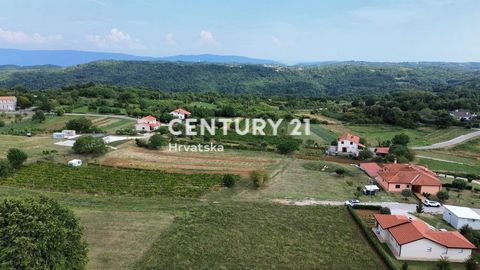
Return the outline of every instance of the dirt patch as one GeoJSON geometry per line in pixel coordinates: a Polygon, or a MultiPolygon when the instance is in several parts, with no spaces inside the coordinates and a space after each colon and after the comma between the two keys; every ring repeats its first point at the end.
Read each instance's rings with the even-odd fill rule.
{"type": "Polygon", "coordinates": [[[357,215],[361,217],[368,226],[373,228],[375,226],[375,222],[374,217],[373,215],[379,213],[377,210],[358,209],[357,209],[353,211],[356,211],[357,215]]]}

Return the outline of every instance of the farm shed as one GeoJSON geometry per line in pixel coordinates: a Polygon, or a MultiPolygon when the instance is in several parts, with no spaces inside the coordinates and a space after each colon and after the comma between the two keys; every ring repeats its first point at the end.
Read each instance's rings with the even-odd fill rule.
{"type": "Polygon", "coordinates": [[[457,229],[461,229],[464,225],[468,225],[475,230],[480,230],[480,215],[470,208],[448,205],[444,205],[443,219],[457,229]]]}

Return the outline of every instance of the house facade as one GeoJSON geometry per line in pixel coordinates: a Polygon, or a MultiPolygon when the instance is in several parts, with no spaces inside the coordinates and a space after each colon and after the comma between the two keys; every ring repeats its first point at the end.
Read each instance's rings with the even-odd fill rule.
{"type": "Polygon", "coordinates": [[[477,114],[471,112],[466,110],[457,109],[455,110],[450,112],[450,115],[460,121],[469,121],[473,119],[475,117],[477,117],[477,114]]]}
{"type": "Polygon", "coordinates": [[[148,116],[138,119],[135,125],[135,130],[141,132],[150,132],[156,130],[160,127],[160,124],[155,117],[148,115],[150,116],[148,116]]]}
{"type": "Polygon", "coordinates": [[[174,116],[174,117],[179,119],[184,120],[191,115],[191,113],[181,108],[179,108],[175,110],[171,112],[170,111],[170,115],[174,116]]]}
{"type": "Polygon", "coordinates": [[[336,150],[337,154],[342,155],[349,155],[358,156],[360,150],[364,149],[365,145],[361,144],[360,141],[360,137],[358,136],[347,133],[346,133],[342,135],[337,139],[337,148],[336,150]]]}
{"type": "Polygon", "coordinates": [[[444,205],[443,219],[457,229],[461,229],[465,225],[469,226],[475,230],[480,230],[480,215],[478,214],[470,208],[457,206],[448,205],[444,205]]]}
{"type": "Polygon", "coordinates": [[[16,110],[17,102],[17,98],[14,96],[0,96],[0,111],[14,111],[16,110]]]}
{"type": "Polygon", "coordinates": [[[392,192],[400,192],[404,189],[409,189],[419,194],[428,193],[434,195],[442,189],[442,183],[438,178],[435,173],[422,166],[411,164],[384,164],[374,179],[382,186],[385,191],[392,192]]]}
{"type": "Polygon", "coordinates": [[[403,215],[392,215],[374,214],[375,222],[375,226],[373,229],[380,242],[386,243],[396,258],[402,260],[417,260],[434,261],[443,257],[455,262],[462,262],[469,258],[475,246],[457,231],[438,231],[431,229],[424,221],[417,219],[413,220],[403,215]]]}

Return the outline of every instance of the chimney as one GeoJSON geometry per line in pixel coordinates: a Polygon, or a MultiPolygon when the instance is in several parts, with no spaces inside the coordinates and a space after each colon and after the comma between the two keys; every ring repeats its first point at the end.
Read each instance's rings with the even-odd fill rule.
{"type": "Polygon", "coordinates": [[[397,158],[394,159],[394,164],[397,164],[397,158]]]}

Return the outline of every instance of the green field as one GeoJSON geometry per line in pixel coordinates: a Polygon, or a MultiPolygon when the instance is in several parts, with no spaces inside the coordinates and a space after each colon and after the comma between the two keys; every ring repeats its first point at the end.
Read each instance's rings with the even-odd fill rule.
{"type": "Polygon", "coordinates": [[[379,141],[391,140],[395,135],[403,133],[410,137],[410,146],[422,146],[449,140],[455,137],[469,133],[474,131],[468,129],[452,127],[447,129],[436,129],[429,127],[423,127],[415,129],[408,129],[395,126],[381,125],[349,125],[345,127],[350,129],[352,133],[361,137],[365,138],[370,145],[377,146],[379,141]]]}
{"type": "Polygon", "coordinates": [[[37,189],[70,192],[81,192],[95,194],[122,195],[145,196],[164,196],[197,197],[209,190],[214,186],[221,184],[221,175],[197,174],[181,174],[150,170],[124,169],[119,169],[94,165],[84,166],[77,168],[68,167],[64,165],[47,162],[40,162],[25,166],[12,176],[4,179],[0,179],[1,184],[37,189]]]}
{"type": "MultiPolygon", "coordinates": [[[[442,172],[463,173],[467,173],[480,175],[480,165],[476,164],[461,164],[430,159],[424,158],[417,158],[417,163],[424,165],[425,165],[430,169],[434,171],[442,172]]],[[[447,159],[450,157],[446,157],[447,159]]]]}
{"type": "Polygon", "coordinates": [[[138,265],[138,269],[340,269],[384,269],[383,265],[371,247],[367,245],[360,232],[343,207],[308,206],[300,207],[250,203],[239,203],[235,204],[210,205],[206,207],[192,209],[183,216],[177,218],[169,229],[159,237],[138,265]]]}

